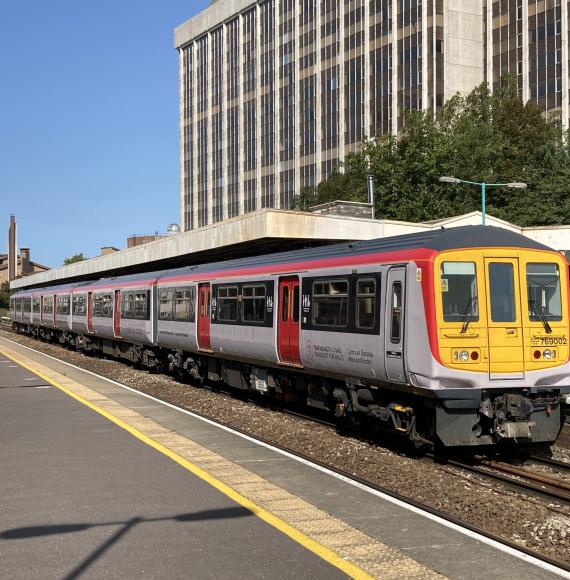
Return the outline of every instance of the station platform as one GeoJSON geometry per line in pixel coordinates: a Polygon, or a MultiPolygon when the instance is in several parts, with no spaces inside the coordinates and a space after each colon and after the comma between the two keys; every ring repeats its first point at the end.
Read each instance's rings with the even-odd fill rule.
{"type": "Polygon", "coordinates": [[[518,579],[570,577],[520,557],[409,508],[236,433],[86,371],[0,337],[0,536],[1,576],[8,578],[298,578],[481,578],[495,576],[518,579]]]}

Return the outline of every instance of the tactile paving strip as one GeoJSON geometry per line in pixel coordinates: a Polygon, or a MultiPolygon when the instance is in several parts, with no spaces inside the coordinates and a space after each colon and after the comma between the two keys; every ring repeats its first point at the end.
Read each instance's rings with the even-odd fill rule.
{"type": "MultiPolygon", "coordinates": [[[[337,558],[324,558],[354,577],[362,578],[371,577],[386,579],[428,579],[445,577],[410,558],[398,550],[379,541],[242,467],[179,434],[79,383],[19,353],[3,347],[2,352],[8,357],[23,365],[61,389],[103,414],[147,443],[152,441],[157,443],[176,455],[205,473],[206,477],[191,469],[195,473],[210,483],[214,479],[231,489],[244,499],[252,511],[270,523],[282,522],[276,527],[287,534],[288,527],[301,533],[290,536],[318,554],[333,553],[337,558]],[[271,514],[273,521],[263,516],[263,512],[271,514]],[[320,551],[315,547],[321,547],[325,549],[320,551]],[[309,542],[302,541],[304,536],[309,542]]],[[[230,496],[239,501],[235,494],[230,496]]]]}

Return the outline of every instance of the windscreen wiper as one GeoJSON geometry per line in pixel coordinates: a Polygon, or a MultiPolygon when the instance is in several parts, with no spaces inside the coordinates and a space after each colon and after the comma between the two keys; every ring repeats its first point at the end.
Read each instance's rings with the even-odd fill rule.
{"type": "Polygon", "coordinates": [[[463,324],[461,331],[462,334],[466,333],[473,314],[474,308],[477,304],[477,296],[472,296],[468,301],[461,320],[463,324]]]}
{"type": "Polygon", "coordinates": [[[542,323],[547,334],[552,333],[552,329],[542,310],[541,306],[539,305],[535,299],[529,299],[529,306],[532,312],[537,316],[538,316],[542,323]]]}

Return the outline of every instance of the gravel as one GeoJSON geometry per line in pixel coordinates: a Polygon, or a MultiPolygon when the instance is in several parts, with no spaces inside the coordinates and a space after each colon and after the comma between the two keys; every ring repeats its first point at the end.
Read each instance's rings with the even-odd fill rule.
{"type": "MultiPolygon", "coordinates": [[[[353,474],[462,519],[471,524],[570,564],[570,507],[513,491],[503,485],[456,468],[410,457],[379,442],[370,442],[339,434],[332,428],[264,407],[242,399],[181,383],[168,376],[137,370],[121,362],[93,358],[50,344],[0,331],[0,335],[92,371],[176,405],[206,416],[353,474]]],[[[570,461],[570,430],[566,425],[564,435],[555,449],[555,458],[570,461]]]]}

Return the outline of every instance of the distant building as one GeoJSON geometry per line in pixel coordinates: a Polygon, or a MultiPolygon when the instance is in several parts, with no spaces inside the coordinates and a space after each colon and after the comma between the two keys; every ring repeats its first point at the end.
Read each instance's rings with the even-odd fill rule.
{"type": "Polygon", "coordinates": [[[133,234],[127,238],[127,248],[131,248],[161,239],[167,235],[156,232],[153,234],[133,234]]]}
{"type": "MultiPolygon", "coordinates": [[[[30,252],[29,248],[21,248],[18,257],[17,255],[16,273],[15,271],[16,277],[27,276],[40,272],[44,272],[50,269],[49,267],[30,261],[30,252]]],[[[0,254],[0,284],[9,280],[8,261],[8,254],[0,254]]]]}
{"type": "Polygon", "coordinates": [[[104,246],[102,247],[101,248],[101,256],[109,255],[120,251],[120,249],[113,246],[104,246]]]}
{"type": "Polygon", "coordinates": [[[185,232],[268,207],[289,209],[292,198],[305,186],[312,186],[327,178],[335,167],[368,136],[401,130],[405,109],[435,110],[456,93],[466,94],[485,80],[494,89],[504,73],[515,75],[522,98],[538,104],[548,116],[558,114],[564,127],[569,126],[569,0],[262,0],[219,0],[175,29],[175,43],[180,55],[180,115],[181,157],[180,226],[185,232]]]}

